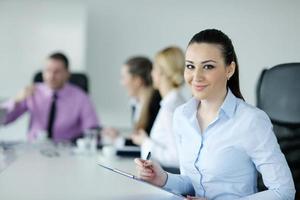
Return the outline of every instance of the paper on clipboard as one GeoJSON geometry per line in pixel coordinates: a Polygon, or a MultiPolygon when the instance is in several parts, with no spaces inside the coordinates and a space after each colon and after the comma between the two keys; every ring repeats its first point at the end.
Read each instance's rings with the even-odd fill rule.
{"type": "Polygon", "coordinates": [[[140,182],[150,185],[159,189],[165,191],[174,195],[182,199],[185,199],[185,197],[180,194],[176,193],[176,192],[165,189],[166,188],[159,187],[143,180],[131,174],[118,169],[109,167],[102,164],[98,162],[97,164],[103,168],[107,169],[108,170],[118,174],[126,177],[137,181],[140,182]]]}

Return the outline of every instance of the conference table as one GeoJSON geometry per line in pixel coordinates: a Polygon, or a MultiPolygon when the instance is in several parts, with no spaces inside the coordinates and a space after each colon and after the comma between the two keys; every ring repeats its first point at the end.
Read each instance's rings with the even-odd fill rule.
{"type": "Polygon", "coordinates": [[[0,173],[0,200],[13,200],[17,199],[24,200],[45,200],[49,199],[54,200],[66,199],[79,200],[83,199],[88,200],[114,200],[116,199],[129,200],[141,199],[146,200],[155,199],[160,200],[181,199],[173,194],[143,182],[135,180],[111,171],[99,166],[98,163],[130,173],[135,174],[135,165],[132,158],[128,158],[113,156],[105,156],[101,151],[91,154],[76,153],[72,147],[59,147],[51,145],[42,145],[22,144],[21,147],[15,147],[17,152],[14,160],[4,169],[0,173]]]}

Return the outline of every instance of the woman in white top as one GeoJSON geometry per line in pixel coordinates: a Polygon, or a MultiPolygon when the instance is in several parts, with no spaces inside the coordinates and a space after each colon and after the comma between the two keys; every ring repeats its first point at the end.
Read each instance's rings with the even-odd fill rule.
{"type": "Polygon", "coordinates": [[[160,91],[162,98],[160,105],[161,107],[155,120],[149,137],[144,130],[140,130],[137,134],[132,134],[132,139],[134,143],[141,146],[142,157],[146,158],[147,152],[151,152],[151,156],[165,167],[179,167],[178,155],[174,135],[172,128],[173,113],[178,106],[184,103],[184,99],[181,95],[179,91],[180,86],[183,84],[184,55],[181,49],[177,47],[167,47],[156,54],[152,71],[153,86],[160,91]]]}
{"type": "Polygon", "coordinates": [[[238,61],[231,40],[223,32],[213,29],[209,29],[197,33],[190,41],[186,51],[186,65],[184,75],[186,82],[190,87],[194,97],[175,111],[173,125],[177,142],[180,162],[180,175],[166,173],[157,163],[147,160],[135,159],[137,165],[140,178],[162,187],[187,195],[192,195],[197,197],[188,196],[187,199],[231,200],[235,199],[252,200],[293,200],[295,196],[295,189],[290,171],[285,158],[280,149],[273,131],[271,122],[266,113],[244,102],[239,88],[238,61]],[[263,181],[268,190],[257,192],[257,175],[259,171],[262,175],[263,181]]]}

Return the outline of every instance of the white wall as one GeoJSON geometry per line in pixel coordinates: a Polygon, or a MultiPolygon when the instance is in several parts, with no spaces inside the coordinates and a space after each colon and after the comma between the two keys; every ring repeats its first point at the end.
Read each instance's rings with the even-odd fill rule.
{"type": "MultiPolygon", "coordinates": [[[[245,1],[239,0],[215,1],[193,0],[185,1],[163,0],[75,0],[50,1],[34,0],[7,0],[0,2],[0,98],[12,96],[21,88],[30,82],[33,72],[41,67],[43,60],[52,50],[61,49],[70,57],[73,69],[82,70],[86,67],[91,79],[91,94],[103,123],[123,127],[129,126],[129,111],[126,93],[119,83],[119,70],[123,62],[130,56],[140,54],[148,56],[152,58],[157,51],[168,45],[178,45],[184,49],[193,34],[206,28],[217,28],[222,30],[230,36],[234,43],[240,64],[240,74],[242,91],[248,103],[255,104],[255,87],[258,76],[263,68],[286,62],[300,62],[300,11],[300,1],[294,0],[287,1],[277,0],[259,0],[245,1]]],[[[22,135],[26,132],[27,124],[23,123],[18,130],[18,134],[22,135]]],[[[0,138],[11,133],[5,129],[1,129],[0,138]]]]}
{"type": "MultiPolygon", "coordinates": [[[[71,68],[76,71],[85,69],[86,29],[86,5],[79,1],[66,2],[54,1],[50,1],[30,0],[26,1],[14,0],[8,0],[6,1],[0,1],[0,73],[1,77],[0,82],[0,99],[7,98],[13,96],[26,85],[30,84],[34,73],[38,70],[42,69],[45,58],[51,53],[58,50],[64,52],[71,59],[71,68]]],[[[25,139],[25,135],[28,125],[28,121],[26,117],[13,124],[0,130],[0,139],[25,139]]]]}
{"type": "Polygon", "coordinates": [[[289,1],[273,0],[259,1],[261,0],[243,1],[232,0],[222,1],[214,1],[192,0],[188,1],[158,0],[154,1],[144,0],[128,0],[124,1],[114,0],[88,1],[87,57],[87,67],[92,79],[92,94],[104,123],[125,126],[129,124],[129,118],[126,94],[122,89],[119,83],[119,69],[123,62],[130,56],[137,54],[143,54],[151,57],[160,49],[171,44],[176,44],[185,48],[192,35],[201,30],[208,28],[214,28],[221,29],[232,38],[240,62],[240,75],[242,92],[249,103],[255,104],[255,89],[257,80],[262,69],[281,63],[300,61],[300,11],[300,1],[294,0],[289,1]]]}

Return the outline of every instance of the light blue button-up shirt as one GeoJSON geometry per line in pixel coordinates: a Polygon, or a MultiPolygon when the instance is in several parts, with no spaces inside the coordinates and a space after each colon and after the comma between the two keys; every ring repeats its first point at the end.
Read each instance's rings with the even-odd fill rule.
{"type": "Polygon", "coordinates": [[[219,111],[218,115],[214,121],[210,123],[206,130],[202,134],[197,118],[197,109],[199,101],[193,98],[175,110],[173,125],[178,147],[179,154],[181,175],[168,174],[168,179],[165,188],[184,194],[191,194],[195,192],[197,196],[215,200],[250,199],[272,200],[283,199],[293,200],[295,195],[295,189],[290,170],[288,166],[285,158],[281,151],[273,131],[271,122],[267,115],[261,110],[246,103],[240,99],[235,97],[229,89],[227,95],[219,111]],[[264,183],[269,190],[257,193],[257,170],[262,174],[264,183]]]}

